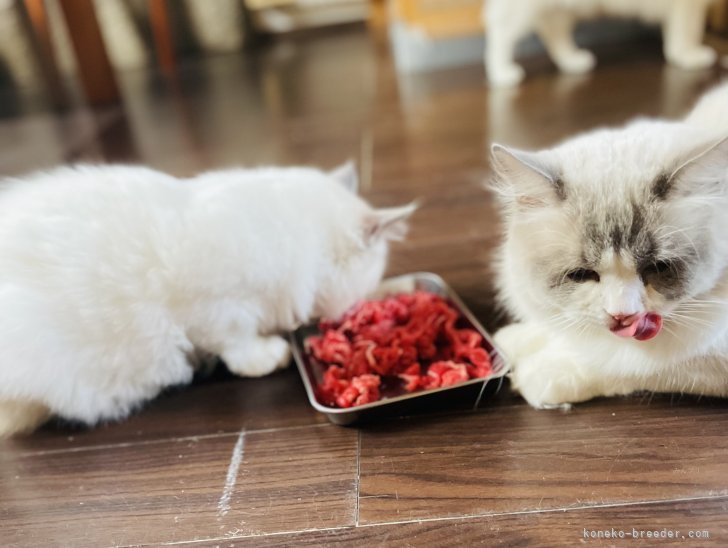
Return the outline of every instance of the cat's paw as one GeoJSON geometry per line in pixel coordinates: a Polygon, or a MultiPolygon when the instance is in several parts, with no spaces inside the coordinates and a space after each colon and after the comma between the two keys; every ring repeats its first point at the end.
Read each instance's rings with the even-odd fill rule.
{"type": "Polygon", "coordinates": [[[562,72],[573,74],[582,74],[591,71],[596,64],[596,57],[590,51],[583,49],[578,49],[562,55],[557,59],[555,59],[556,64],[562,72]]]}
{"type": "Polygon", "coordinates": [[[670,63],[680,68],[691,70],[697,70],[710,67],[715,64],[717,57],[716,51],[710,47],[706,46],[699,46],[689,49],[676,51],[667,54],[667,58],[670,63]]]}
{"type": "Polygon", "coordinates": [[[541,350],[548,342],[548,337],[537,325],[529,323],[514,323],[500,329],[494,336],[494,341],[499,350],[503,353],[508,363],[514,364],[531,355],[541,350]]]}
{"type": "Polygon", "coordinates": [[[269,336],[254,339],[241,341],[239,345],[228,349],[224,352],[222,357],[229,370],[241,376],[256,377],[267,375],[278,369],[284,368],[289,364],[291,356],[290,347],[286,340],[279,336],[269,336]]]}
{"type": "Polygon", "coordinates": [[[572,403],[588,400],[598,395],[596,388],[599,384],[590,376],[588,368],[579,367],[566,356],[561,356],[551,350],[546,350],[532,355],[518,362],[510,373],[511,385],[532,407],[545,409],[556,408],[569,408],[572,403]]]}
{"type": "Polygon", "coordinates": [[[489,84],[494,87],[513,87],[521,83],[525,77],[525,72],[523,68],[514,63],[503,65],[499,65],[491,64],[486,68],[489,84]]]}
{"type": "Polygon", "coordinates": [[[275,360],[275,369],[278,370],[287,368],[291,361],[292,354],[289,343],[283,338],[279,336],[275,336],[271,337],[268,337],[271,353],[275,360]]]}
{"type": "Polygon", "coordinates": [[[28,433],[33,431],[50,417],[50,412],[48,408],[42,405],[33,403],[13,401],[0,401],[0,439],[23,433],[28,433]]]}
{"type": "Polygon", "coordinates": [[[575,367],[571,359],[554,347],[553,336],[538,324],[532,323],[514,323],[499,330],[494,337],[495,344],[504,355],[506,362],[511,368],[510,376],[512,388],[519,392],[533,407],[542,408],[565,407],[571,403],[593,397],[585,393],[585,383],[581,382],[583,372],[575,367]]]}

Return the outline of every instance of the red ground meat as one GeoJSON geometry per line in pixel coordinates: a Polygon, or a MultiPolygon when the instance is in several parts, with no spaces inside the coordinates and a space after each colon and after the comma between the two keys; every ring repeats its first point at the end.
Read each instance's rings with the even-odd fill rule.
{"type": "Polygon", "coordinates": [[[322,335],[311,337],[306,341],[307,350],[314,359],[326,369],[321,383],[317,388],[319,401],[330,406],[349,407],[377,401],[380,397],[382,378],[399,381],[404,392],[450,386],[474,378],[484,377],[491,373],[492,367],[488,352],[484,349],[482,335],[470,328],[458,328],[459,314],[440,296],[423,291],[373,301],[365,301],[355,306],[338,321],[322,320],[319,326],[322,335]]]}

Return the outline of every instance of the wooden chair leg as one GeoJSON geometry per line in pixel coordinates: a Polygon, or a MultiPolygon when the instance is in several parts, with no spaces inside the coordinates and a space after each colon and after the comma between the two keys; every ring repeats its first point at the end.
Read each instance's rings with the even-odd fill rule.
{"type": "Polygon", "coordinates": [[[60,4],[64,15],[78,63],[82,83],[88,102],[92,105],[100,105],[119,102],[120,96],[115,76],[107,54],[96,16],[92,0],[61,0],[60,4]]]}
{"type": "Polygon", "coordinates": [[[55,108],[64,108],[68,106],[68,96],[63,85],[53,49],[47,12],[45,6],[45,0],[24,0],[26,23],[32,35],[32,41],[39,64],[40,71],[49,93],[49,97],[55,108]]]}
{"type": "Polygon", "coordinates": [[[724,36],[728,35],[728,0],[722,0],[714,4],[710,13],[709,20],[709,27],[714,31],[724,36]]]}
{"type": "Polygon", "coordinates": [[[148,0],[148,4],[149,14],[158,62],[162,71],[166,76],[170,76],[175,73],[176,67],[172,26],[168,9],[167,0],[148,0]]]}

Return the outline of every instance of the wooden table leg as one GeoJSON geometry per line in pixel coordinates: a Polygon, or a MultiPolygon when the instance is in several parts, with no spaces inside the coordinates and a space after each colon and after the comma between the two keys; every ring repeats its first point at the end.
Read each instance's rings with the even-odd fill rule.
{"type": "Polygon", "coordinates": [[[175,59],[172,26],[166,0],[148,0],[149,15],[154,39],[156,52],[159,65],[163,73],[167,76],[173,75],[175,71],[175,59]]]}
{"type": "Polygon", "coordinates": [[[68,96],[62,82],[53,49],[47,11],[45,5],[45,0],[24,0],[26,22],[32,35],[32,42],[39,64],[40,71],[47,88],[50,100],[56,108],[64,108],[68,106],[68,96]]]}
{"type": "Polygon", "coordinates": [[[77,58],[81,79],[87,100],[92,105],[100,105],[118,102],[120,97],[116,79],[107,54],[96,16],[92,0],[60,0],[62,9],[77,58]]]}
{"type": "Polygon", "coordinates": [[[728,0],[721,0],[720,2],[716,2],[713,6],[709,16],[709,26],[712,30],[725,36],[728,35],[728,0]]]}

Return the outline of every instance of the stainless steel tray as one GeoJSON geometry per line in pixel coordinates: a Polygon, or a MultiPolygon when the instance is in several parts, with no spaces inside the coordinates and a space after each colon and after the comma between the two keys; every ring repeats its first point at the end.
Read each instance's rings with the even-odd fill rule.
{"type": "Polygon", "coordinates": [[[378,419],[427,412],[440,411],[452,409],[474,409],[499,389],[503,378],[508,370],[502,355],[495,346],[491,337],[451,288],[438,275],[422,272],[386,279],[371,298],[381,298],[389,295],[424,290],[440,295],[449,301],[462,315],[473,329],[477,330],[484,338],[484,346],[490,355],[494,371],[490,376],[478,379],[473,379],[453,386],[408,393],[380,400],[372,403],[345,409],[323,405],[316,399],[315,388],[323,377],[323,369],[317,364],[312,362],[306,353],[304,343],[309,336],[320,334],[317,325],[312,325],[301,327],[290,335],[292,353],[305,387],[311,405],[318,411],[325,414],[332,423],[344,425],[378,419]]]}

